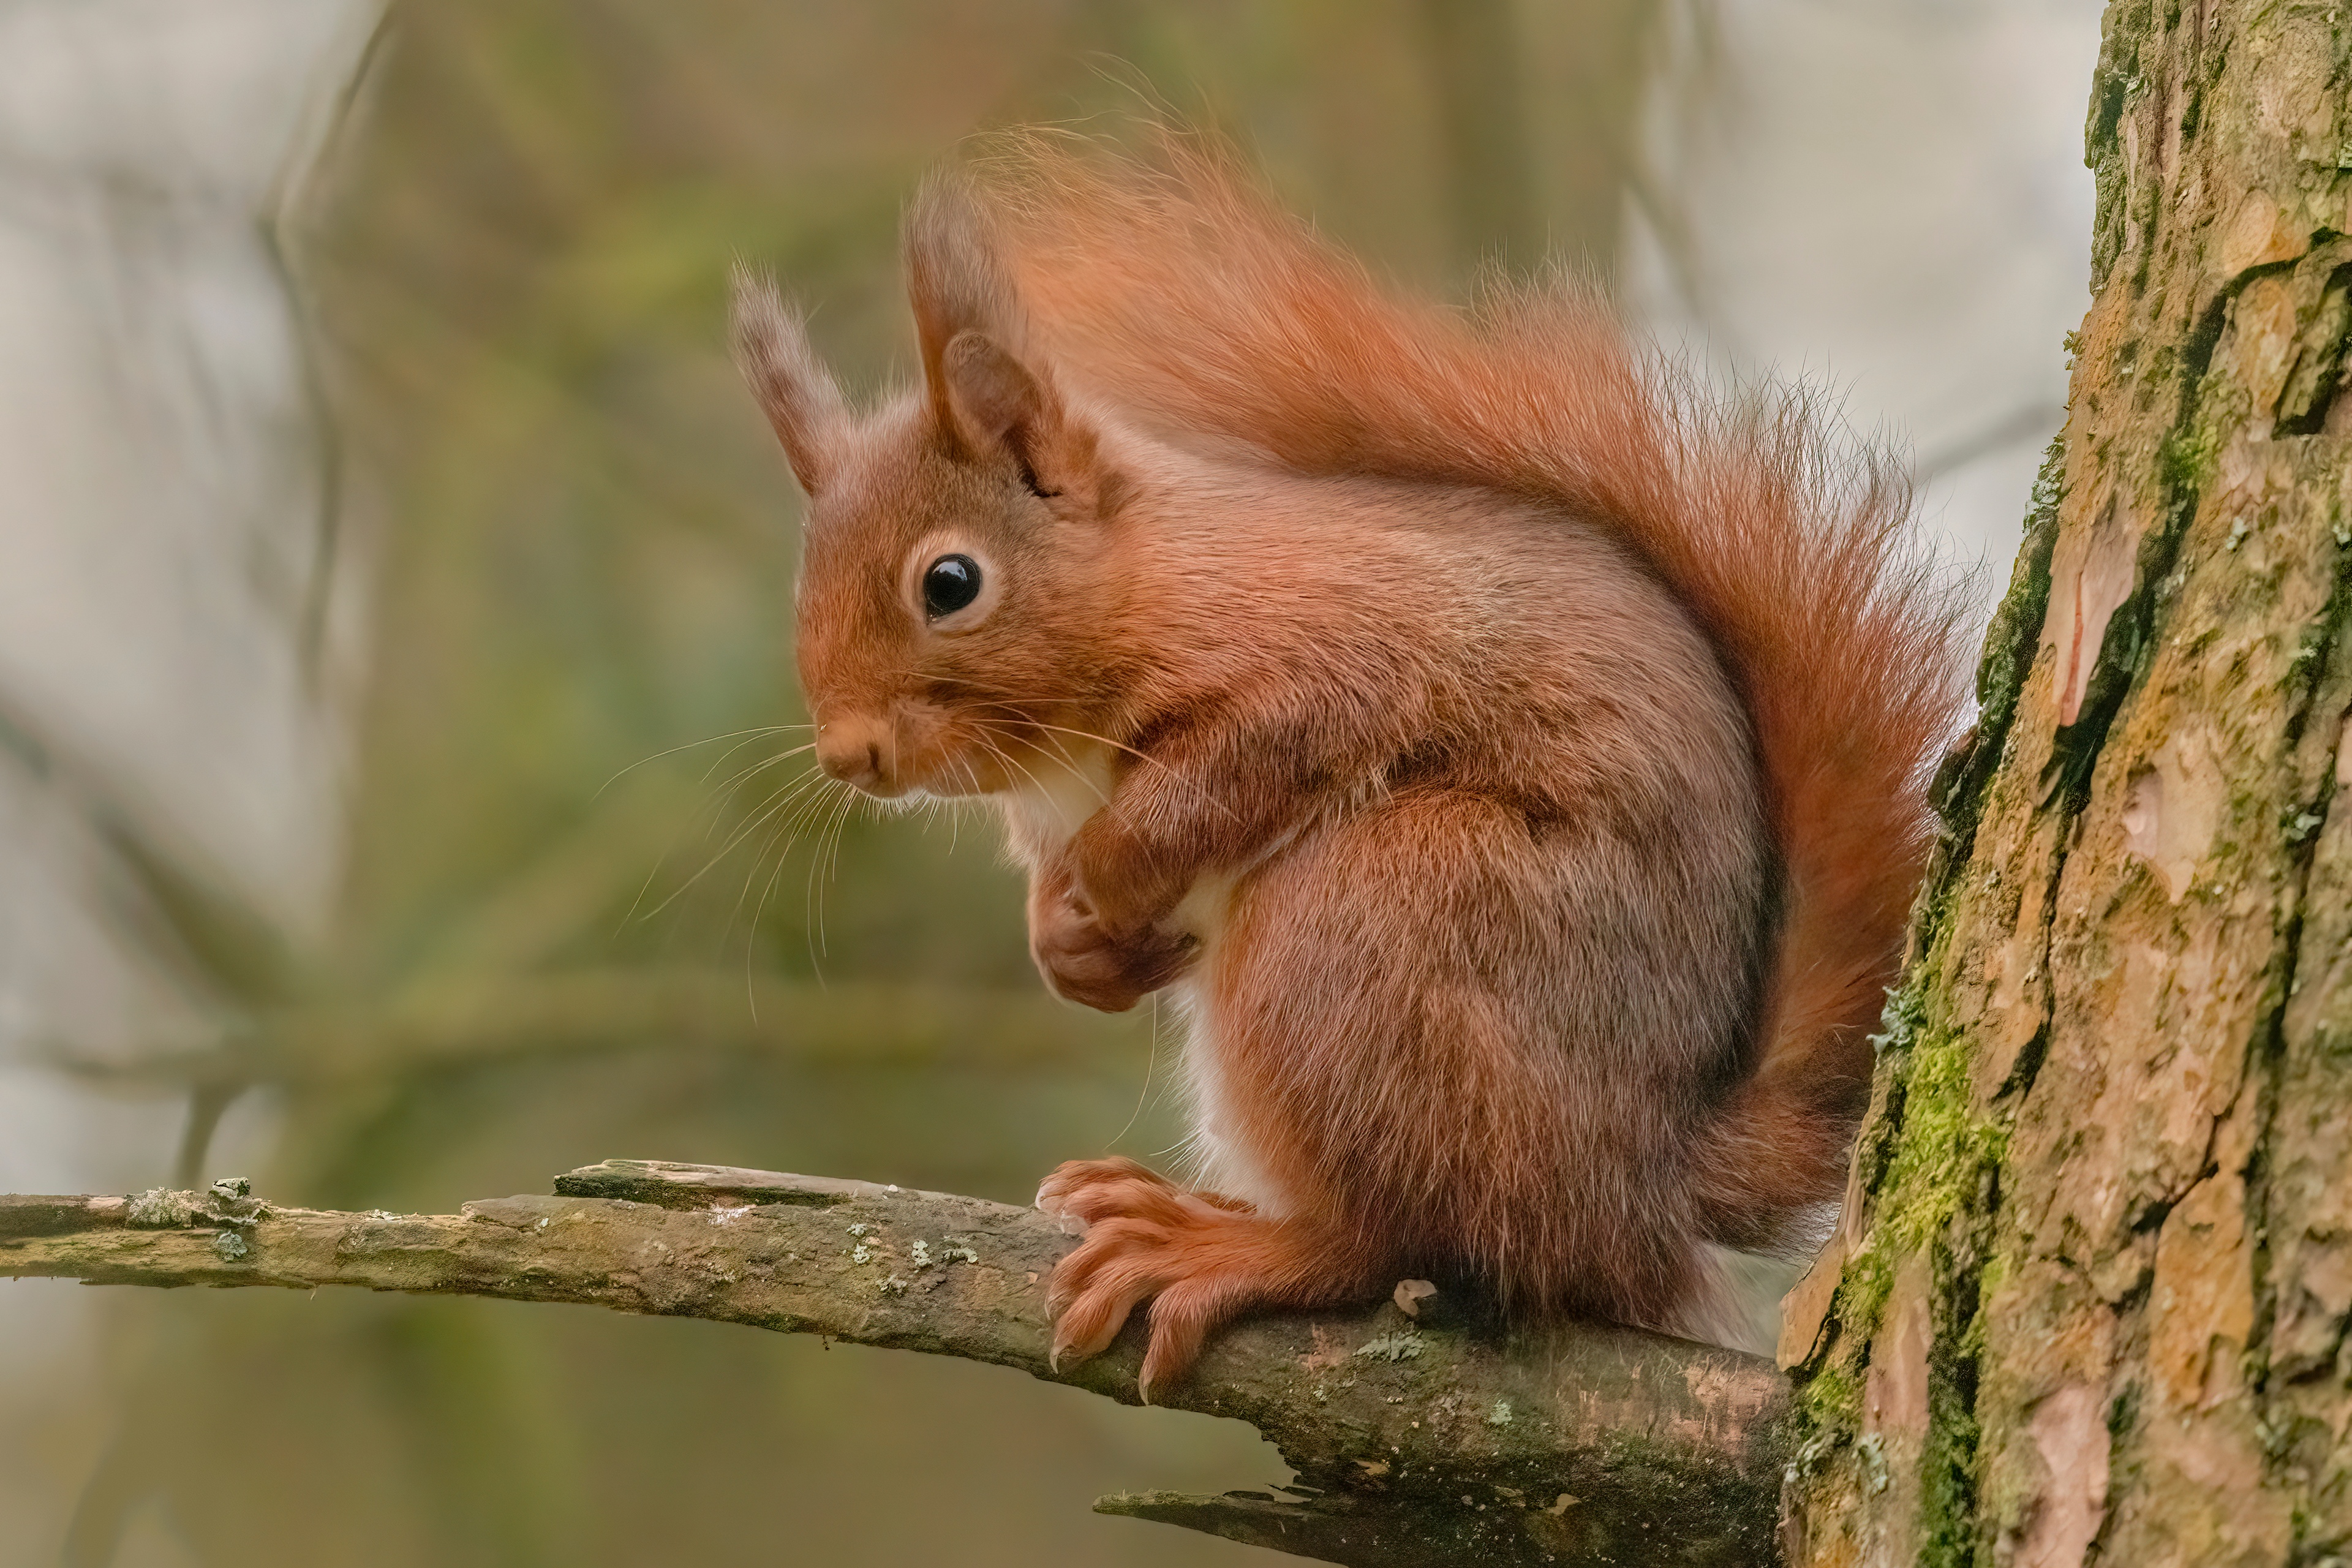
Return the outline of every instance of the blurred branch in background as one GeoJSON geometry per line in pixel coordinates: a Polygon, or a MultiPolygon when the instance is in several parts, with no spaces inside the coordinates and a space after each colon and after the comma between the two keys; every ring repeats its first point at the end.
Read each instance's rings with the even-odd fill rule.
{"type": "Polygon", "coordinates": [[[355,57],[319,74],[334,90],[320,95],[310,124],[298,132],[262,204],[257,221],[265,256],[294,322],[294,349],[309,437],[316,460],[315,542],[295,644],[311,698],[329,699],[329,643],[339,584],[351,574],[342,571],[348,492],[344,434],[335,416],[321,333],[313,294],[299,275],[310,196],[320,167],[343,154],[358,133],[361,97],[388,37],[388,16],[373,6],[373,19],[355,57]]]}

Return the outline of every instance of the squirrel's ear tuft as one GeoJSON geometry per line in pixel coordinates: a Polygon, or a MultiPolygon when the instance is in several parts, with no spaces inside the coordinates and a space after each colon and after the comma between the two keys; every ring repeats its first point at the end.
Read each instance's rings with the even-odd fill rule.
{"type": "Polygon", "coordinates": [[[803,489],[814,497],[829,480],[846,423],[846,408],[835,382],[810,347],[802,318],[786,304],[772,281],[739,262],[733,271],[732,331],[736,361],[776,434],[803,489]]]}
{"type": "Polygon", "coordinates": [[[938,174],[927,181],[908,208],[902,231],[904,264],[926,385],[944,419],[948,414],[942,361],[949,344],[965,332],[981,332],[1017,354],[1020,345],[1018,300],[1002,265],[987,213],[968,184],[951,174],[938,174]]]}
{"type": "Polygon", "coordinates": [[[960,457],[982,462],[1011,458],[1033,489],[1042,494],[1100,500],[1095,436],[1059,396],[1049,371],[1024,352],[1024,322],[1018,296],[1010,283],[987,213],[968,184],[950,174],[929,181],[909,207],[905,226],[905,261],[928,395],[937,426],[960,457]]]}

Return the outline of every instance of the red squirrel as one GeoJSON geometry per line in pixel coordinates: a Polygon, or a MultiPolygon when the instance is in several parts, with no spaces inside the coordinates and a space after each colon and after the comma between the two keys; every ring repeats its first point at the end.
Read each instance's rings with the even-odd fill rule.
{"type": "Polygon", "coordinates": [[[797,604],[797,661],[825,771],[877,797],[992,796],[1028,877],[1032,954],[1058,994],[1110,1012],[1167,989],[1185,1016],[1198,1188],[1117,1158],[1064,1163],[1036,1202],[1087,1227],[1049,1281],[1055,1360],[1096,1354],[1148,1300],[1144,1394],[1185,1375],[1213,1328],[1248,1310],[1360,1302],[1414,1275],[1480,1289],[1516,1321],[1567,1313],[1691,1332],[1709,1309],[1708,1243],[1766,1247],[1840,1193],[1879,1014],[1930,836],[1924,768],[1957,714],[1955,616],[1907,542],[1908,493],[1880,459],[1837,456],[1793,395],[1717,407],[1658,367],[1589,289],[1564,280],[1499,292],[1473,315],[1398,296],[1264,195],[1230,153],[1172,135],[1142,160],[1036,135],[923,188],[903,229],[921,385],[854,414],[772,284],[738,273],[737,354],[808,500],[797,604]]]}

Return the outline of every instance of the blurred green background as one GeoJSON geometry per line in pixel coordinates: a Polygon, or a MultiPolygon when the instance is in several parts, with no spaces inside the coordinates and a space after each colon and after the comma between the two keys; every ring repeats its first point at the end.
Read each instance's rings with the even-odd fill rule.
{"type": "MultiPolygon", "coordinates": [[[[1112,1021],[1045,999],[1029,970],[1016,881],[972,812],[883,820],[809,795],[789,658],[796,497],[725,357],[723,277],[736,256],[770,264],[816,310],[813,331],[851,385],[872,387],[910,366],[894,258],[898,205],[925,169],[976,129],[1033,119],[1106,127],[1167,107],[1227,131],[1339,236],[1411,283],[1459,292],[1483,261],[1529,267],[1548,252],[1616,277],[1628,295],[1728,343],[1742,331],[1712,311],[1704,172],[1681,179],[1657,150],[1737,116],[1744,89],[1733,32],[1700,0],[406,0],[349,9],[310,53],[299,148],[230,212],[282,309],[286,381],[200,405],[264,427],[276,487],[191,558],[228,557],[311,772],[202,736],[205,694],[263,689],[236,666],[174,699],[169,649],[104,640],[200,732],[141,763],[89,717],[98,664],[44,685],[0,638],[0,763],[21,799],[0,824],[28,891],[0,937],[18,942],[13,1056],[46,1084],[16,1103],[14,1185],[55,1189],[237,1172],[280,1201],[434,1212],[614,1155],[858,1175],[1022,1202],[1058,1159],[1116,1151],[1150,1160],[1181,1135],[1169,1057],[1147,1015],[1112,1021]],[[79,991],[138,994],[96,1019],[43,1008],[44,878],[89,889],[90,941],[115,944],[79,991]],[[321,800],[293,872],[240,865],[236,845],[271,842],[274,796],[321,800]],[[26,1153],[69,1106],[81,1163],[26,1153]],[[201,801],[261,800],[241,830],[209,831],[201,801]]],[[[14,1285],[0,1314],[0,1563],[1108,1563],[1276,1561],[1273,1555],[1129,1521],[1096,1519],[1087,1502],[1118,1487],[1229,1488],[1283,1479],[1273,1451],[1234,1423],[1115,1407],[1012,1373],[551,1306],[275,1293],[110,1293],[59,1307],[62,1287],[14,1285]]],[[[103,189],[163,233],[181,197],[103,189]]],[[[0,49],[67,23],[0,10],[0,49]]],[[[93,254],[118,258],[145,230],[100,226],[93,254]]],[[[268,6],[226,7],[266,50],[268,6]]],[[[125,40],[156,8],[112,5],[125,40]]]]}

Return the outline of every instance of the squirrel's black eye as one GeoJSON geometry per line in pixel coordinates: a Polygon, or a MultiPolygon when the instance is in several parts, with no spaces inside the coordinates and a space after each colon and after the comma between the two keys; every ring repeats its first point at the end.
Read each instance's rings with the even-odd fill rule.
{"type": "Polygon", "coordinates": [[[953,553],[938,557],[925,570],[922,581],[924,605],[928,616],[934,619],[950,615],[972,604],[982,588],[980,565],[968,555],[953,553]]]}

